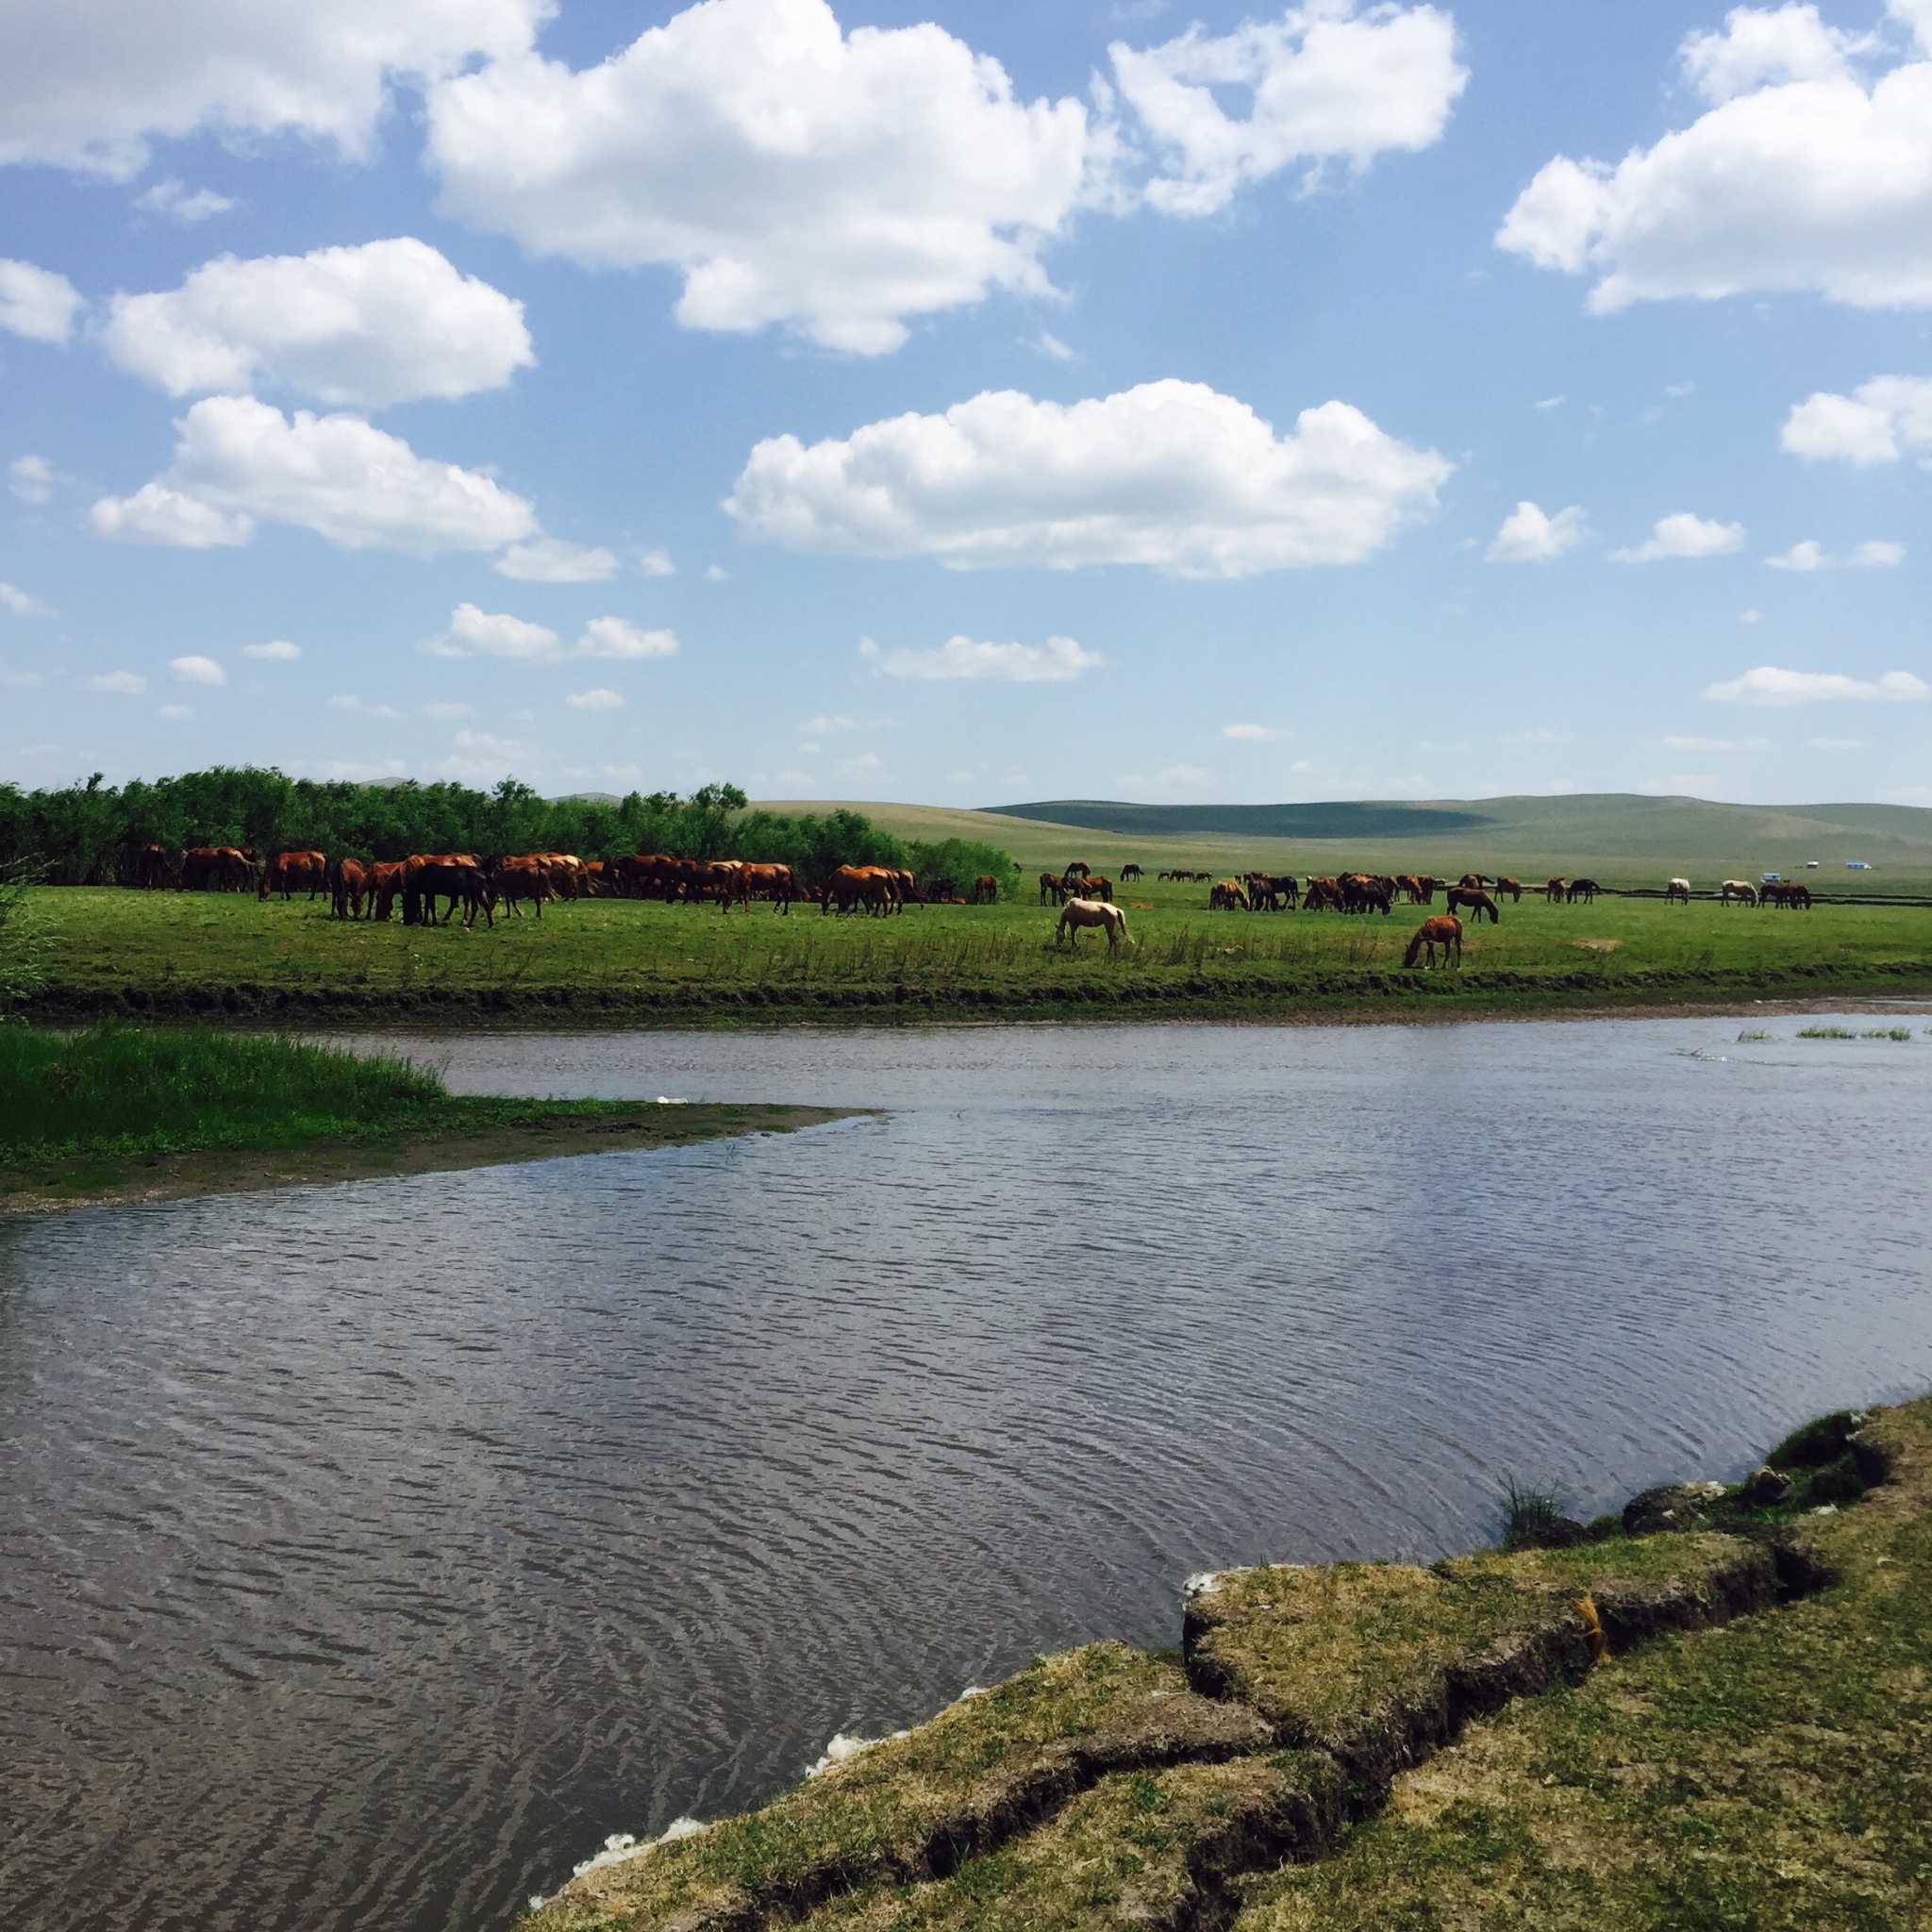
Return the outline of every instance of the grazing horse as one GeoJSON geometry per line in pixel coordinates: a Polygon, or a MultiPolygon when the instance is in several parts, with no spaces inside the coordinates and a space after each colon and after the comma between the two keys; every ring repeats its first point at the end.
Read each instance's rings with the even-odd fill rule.
{"type": "Polygon", "coordinates": [[[1072,897],[1065,903],[1057,929],[1056,941],[1064,939],[1070,946],[1077,946],[1078,931],[1083,928],[1098,926],[1106,930],[1109,954],[1117,951],[1121,941],[1125,940],[1130,946],[1134,943],[1128,932],[1124,912],[1112,903],[1072,897]]]}
{"type": "Polygon", "coordinates": [[[1565,903],[1567,892],[1567,881],[1562,875],[1554,875],[1548,880],[1545,890],[1547,904],[1554,905],[1565,903]]]}
{"type": "Polygon", "coordinates": [[[1208,909],[1250,909],[1248,899],[1240,883],[1232,879],[1224,879],[1210,887],[1208,909]]]}
{"type": "Polygon", "coordinates": [[[1361,874],[1350,874],[1341,880],[1341,908],[1345,914],[1365,914],[1372,910],[1377,910],[1386,917],[1391,910],[1391,895],[1380,880],[1361,874]]]}
{"type": "Polygon", "coordinates": [[[1721,884],[1720,904],[1726,905],[1734,902],[1755,907],[1757,903],[1758,896],[1757,891],[1747,880],[1726,879],[1721,884]]]}
{"type": "Polygon", "coordinates": [[[975,905],[992,905],[997,903],[999,895],[999,879],[993,874],[981,874],[974,882],[971,902],[975,905]]]}
{"type": "Polygon", "coordinates": [[[1462,891],[1482,891],[1491,883],[1484,875],[1472,872],[1462,875],[1457,884],[1462,891]]]}
{"type": "Polygon", "coordinates": [[[1674,875],[1667,882],[1666,896],[1667,903],[1680,902],[1688,907],[1690,903],[1691,890],[1690,882],[1686,878],[1674,875]]]}
{"type": "Polygon", "coordinates": [[[1596,880],[1585,877],[1573,880],[1567,890],[1567,903],[1593,903],[1594,899],[1603,890],[1596,880]]]}
{"type": "Polygon", "coordinates": [[[1049,873],[1041,873],[1039,876],[1040,897],[1041,905],[1064,903],[1068,891],[1059,876],[1049,873]]]}
{"type": "Polygon", "coordinates": [[[1513,903],[1520,904],[1523,889],[1518,878],[1505,875],[1496,877],[1493,890],[1498,899],[1507,892],[1511,898],[1513,903]]]}
{"type": "Polygon", "coordinates": [[[332,917],[358,920],[362,915],[365,899],[369,900],[373,913],[374,892],[370,870],[354,858],[341,858],[331,862],[328,882],[332,905],[332,917]]]}
{"type": "Polygon", "coordinates": [[[1331,877],[1314,877],[1309,879],[1303,897],[1303,909],[1307,911],[1336,910],[1343,910],[1343,901],[1341,889],[1338,881],[1331,877]]]}
{"type": "Polygon", "coordinates": [[[278,889],[285,903],[291,898],[291,892],[307,886],[309,900],[327,888],[327,858],[323,852],[289,850],[275,854],[261,874],[258,889],[258,899],[265,902],[278,889]]]}
{"type": "Polygon", "coordinates": [[[1495,901],[1485,891],[1458,886],[1450,889],[1445,897],[1446,910],[1453,915],[1459,907],[1468,910],[1474,923],[1480,924],[1485,914],[1491,924],[1498,924],[1500,916],[1495,901]]]}
{"type": "Polygon", "coordinates": [[[1426,952],[1427,967],[1434,967],[1437,946],[1441,947],[1445,968],[1452,960],[1459,967],[1462,950],[1463,925],[1459,920],[1452,916],[1434,916],[1427,919],[1417,928],[1407,949],[1404,963],[1406,969],[1415,967],[1419,956],[1426,952]]]}
{"type": "Polygon", "coordinates": [[[1081,884],[1081,895],[1087,897],[1111,903],[1114,895],[1112,881],[1102,875],[1090,874],[1081,884]]]}
{"type": "Polygon", "coordinates": [[[1121,871],[1122,883],[1141,879],[1144,875],[1141,866],[1137,863],[1123,864],[1121,871]]]}

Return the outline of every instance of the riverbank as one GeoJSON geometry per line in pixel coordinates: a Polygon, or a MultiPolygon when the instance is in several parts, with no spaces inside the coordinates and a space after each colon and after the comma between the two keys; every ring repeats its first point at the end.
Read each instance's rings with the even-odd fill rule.
{"type": "Polygon", "coordinates": [[[1790,1437],[1745,1485],[1652,1491],[1588,1528],[1523,1516],[1540,1545],[1437,1563],[1265,1567],[1193,1580],[1178,1653],[1150,1655],[1108,1642],[1059,1654],[888,1740],[836,1740],[807,1783],[754,1812],[700,1827],[683,1820],[651,1844],[614,1839],[525,1924],[537,1932],[803,1924],[816,1932],[1084,1932],[1130,1926],[1267,1932],[1526,1924],[1567,1928],[1906,1926],[1932,1906],[1932,1827],[1922,1790],[1932,1707],[1932,1397],[1866,1416],[1829,1416],[1790,1437]]]}
{"type": "Polygon", "coordinates": [[[1501,924],[1469,927],[1461,970],[1406,970],[1402,960],[1418,908],[1393,917],[1204,912],[1202,886],[1153,882],[1123,894],[1136,944],[1113,956],[1091,935],[1077,949],[1056,945],[1053,909],[1024,906],[917,908],[891,919],[824,917],[813,907],[778,918],[766,906],[737,914],[633,901],[587,900],[473,930],[333,922],[324,901],[260,904],[242,895],[73,890],[36,893],[35,915],[57,939],[31,1017],[66,1025],[108,1016],[302,1026],[922,1023],[1038,1019],[1424,1018],[1729,1007],[1759,1000],[1851,1000],[1932,994],[1932,908],[1830,906],[1801,913],[1607,898],[1589,908],[1505,902],[1501,924]]]}
{"type": "Polygon", "coordinates": [[[0,1036],[0,1215],[436,1172],[636,1148],[672,1146],[756,1132],[788,1131],[846,1116],[856,1109],[795,1106],[629,1101],[556,1101],[450,1095],[437,1074],[402,1059],[201,1027],[163,1032],[110,1025],[62,1037],[9,1026],[0,1036]]]}

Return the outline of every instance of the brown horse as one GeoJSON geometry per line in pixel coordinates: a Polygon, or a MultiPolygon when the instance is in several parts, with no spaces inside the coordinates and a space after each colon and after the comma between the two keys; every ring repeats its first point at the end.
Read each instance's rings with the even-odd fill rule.
{"type": "Polygon", "coordinates": [[[1240,883],[1232,879],[1224,879],[1211,886],[1208,909],[1250,909],[1248,899],[1240,883]]]}
{"type": "Polygon", "coordinates": [[[1498,899],[1507,892],[1511,898],[1513,903],[1520,904],[1523,889],[1519,880],[1512,876],[1504,875],[1496,878],[1493,889],[1495,895],[1498,899]]]}
{"type": "Polygon", "coordinates": [[[999,880],[994,874],[981,874],[975,879],[973,887],[971,903],[977,905],[992,905],[997,903],[999,895],[999,880]]]}
{"type": "Polygon", "coordinates": [[[1404,963],[1406,969],[1414,967],[1419,957],[1426,951],[1428,967],[1434,967],[1437,946],[1442,948],[1444,967],[1453,960],[1459,968],[1462,948],[1463,929],[1461,922],[1453,916],[1433,916],[1423,923],[1413,935],[1406,952],[1404,963]]]}
{"type": "Polygon", "coordinates": [[[359,919],[362,915],[365,899],[370,901],[373,911],[373,888],[369,869],[354,858],[342,858],[330,862],[328,882],[334,918],[359,919]]]}
{"type": "Polygon", "coordinates": [[[1041,873],[1039,877],[1040,902],[1041,906],[1063,903],[1067,892],[1060,876],[1048,873],[1041,873]]]}
{"type": "Polygon", "coordinates": [[[1479,924],[1486,915],[1491,924],[1499,924],[1499,911],[1495,902],[1487,891],[1457,886],[1449,890],[1445,897],[1445,909],[1452,915],[1460,908],[1468,910],[1474,923],[1479,924]]]}
{"type": "Polygon", "coordinates": [[[1562,875],[1554,875],[1548,881],[1545,888],[1547,903],[1554,905],[1565,903],[1567,891],[1567,881],[1562,875]]]}

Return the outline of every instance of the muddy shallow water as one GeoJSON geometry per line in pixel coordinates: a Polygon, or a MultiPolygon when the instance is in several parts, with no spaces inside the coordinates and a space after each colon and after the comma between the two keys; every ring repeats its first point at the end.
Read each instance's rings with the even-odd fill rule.
{"type": "Polygon", "coordinates": [[[1586,1513],[1676,1473],[1731,1474],[1806,1413],[1932,1383],[1932,1040],[1804,1041],[1781,1016],[1771,1042],[1739,1043],[1736,1018],[1343,1029],[1173,1026],[443,1038],[421,1045],[461,1090],[885,1105],[891,1113],[790,1137],[68,1215],[0,1227],[0,1892],[8,1927],[426,1932],[499,1926],[610,1833],[738,1807],[794,1778],[834,1731],[891,1727],[1050,1647],[1102,1634],[1172,1643],[1185,1573],[1236,1558],[1430,1554],[1490,1535],[1502,1474],[1557,1482],[1586,1513]]]}

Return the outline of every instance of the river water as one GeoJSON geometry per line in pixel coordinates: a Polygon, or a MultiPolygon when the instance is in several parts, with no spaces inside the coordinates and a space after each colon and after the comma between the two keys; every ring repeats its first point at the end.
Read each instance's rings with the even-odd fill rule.
{"type": "Polygon", "coordinates": [[[489,1932],[612,1833],[738,1807],[795,1778],[833,1732],[891,1728],[1046,1649],[1106,1634],[1173,1643],[1184,1574],[1228,1560],[1430,1555],[1492,1535],[1502,1475],[1555,1483],[1583,1514],[1675,1474],[1735,1474],[1799,1418],[1932,1383],[1932,1037],[1909,1042],[1738,1040],[1738,1019],[1340,1029],[1174,1026],[477,1037],[415,1043],[461,1090],[878,1104],[891,1112],[788,1137],[47,1218],[0,1226],[0,1921],[46,1932],[489,1932]]]}

